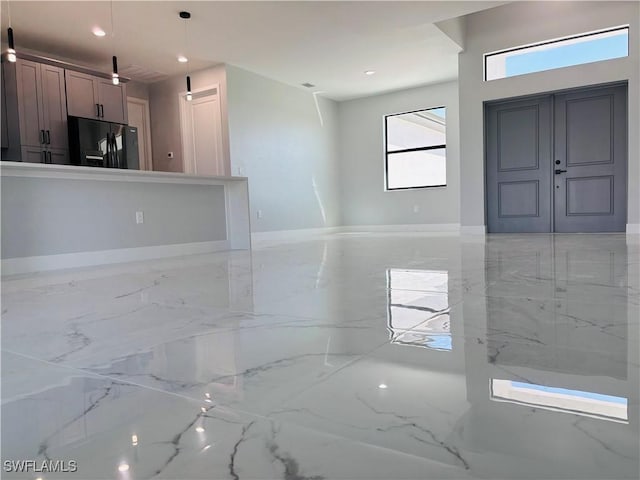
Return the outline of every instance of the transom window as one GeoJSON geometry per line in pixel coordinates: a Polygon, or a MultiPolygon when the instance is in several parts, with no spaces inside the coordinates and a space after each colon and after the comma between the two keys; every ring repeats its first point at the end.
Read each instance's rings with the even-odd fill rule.
{"type": "Polygon", "coordinates": [[[561,39],[550,40],[531,45],[522,46],[485,54],[485,81],[489,81],[509,77],[559,68],[629,56],[629,26],[622,26],[594,32],[590,32],[561,39]]]}
{"type": "Polygon", "coordinates": [[[417,188],[446,186],[446,107],[434,108],[398,114],[389,115],[385,116],[385,142],[386,190],[397,190],[417,188]]]}

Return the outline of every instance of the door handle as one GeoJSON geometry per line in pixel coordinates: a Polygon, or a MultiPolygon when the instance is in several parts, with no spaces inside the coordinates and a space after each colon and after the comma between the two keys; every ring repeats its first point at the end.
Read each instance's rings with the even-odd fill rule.
{"type": "Polygon", "coordinates": [[[96,116],[99,117],[100,115],[100,107],[98,103],[95,104],[96,110],[96,116]]]}
{"type": "Polygon", "coordinates": [[[48,163],[52,164],[52,155],[50,151],[48,151],[47,154],[48,159],[48,163]]]}
{"type": "Polygon", "coordinates": [[[40,143],[43,144],[45,143],[45,131],[43,130],[39,130],[40,134],[39,139],[40,137],[40,143]]]}
{"type": "Polygon", "coordinates": [[[50,140],[50,130],[46,130],[46,144],[50,144],[51,143],[50,140]]]}
{"type": "Polygon", "coordinates": [[[555,169],[555,173],[556,175],[567,172],[567,170],[561,169],[555,169]]]}

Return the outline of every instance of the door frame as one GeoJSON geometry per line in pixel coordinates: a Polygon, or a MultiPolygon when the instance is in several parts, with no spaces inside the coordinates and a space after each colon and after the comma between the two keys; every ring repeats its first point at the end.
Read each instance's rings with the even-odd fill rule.
{"type": "Polygon", "coordinates": [[[143,106],[146,126],[145,133],[143,141],[145,142],[147,154],[147,158],[140,164],[141,170],[146,170],[153,171],[153,159],[152,148],[151,133],[150,110],[149,101],[145,99],[134,97],[127,97],[127,103],[134,103],[143,106]]]}
{"type": "MultiPolygon", "coordinates": [[[[585,91],[611,87],[619,87],[624,86],[627,90],[627,116],[626,120],[627,136],[627,143],[629,136],[628,80],[619,81],[588,85],[556,90],[540,92],[512,97],[500,98],[483,101],[483,166],[484,198],[484,223],[488,233],[496,233],[494,232],[488,232],[489,196],[487,185],[488,143],[487,139],[488,129],[488,118],[489,108],[492,104],[503,103],[516,102],[543,96],[551,96],[551,109],[555,112],[555,95],[585,91]]],[[[552,175],[550,182],[551,194],[550,233],[555,233],[555,204],[554,175],[552,175]]],[[[629,158],[629,153],[627,148],[625,163],[626,179],[626,194],[627,224],[628,226],[629,202],[629,185],[630,179],[628,174],[629,158]]],[[[555,115],[551,115],[551,145],[555,147],[555,115]]],[[[550,168],[554,169],[554,155],[552,155],[550,168]]]]}
{"type": "MultiPolygon", "coordinates": [[[[197,176],[197,172],[194,155],[193,135],[189,135],[190,129],[190,122],[187,114],[188,102],[186,98],[187,92],[182,90],[178,95],[180,119],[180,127],[182,147],[182,155],[183,173],[196,174],[197,176]]],[[[211,92],[215,91],[217,99],[220,132],[219,130],[219,142],[216,146],[222,175],[226,175],[226,170],[224,158],[224,152],[222,132],[222,111],[220,89],[219,84],[213,84],[200,88],[191,91],[193,97],[209,94],[215,95],[211,92]]]]}

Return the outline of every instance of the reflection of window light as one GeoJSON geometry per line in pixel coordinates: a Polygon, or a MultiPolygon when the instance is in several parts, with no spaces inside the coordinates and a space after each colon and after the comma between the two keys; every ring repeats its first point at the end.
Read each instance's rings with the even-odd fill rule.
{"type": "Polygon", "coordinates": [[[628,423],[628,402],[626,398],[577,390],[546,386],[500,379],[491,379],[491,400],[539,407],[543,409],[569,413],[623,423],[628,423]]]}
{"type": "Polygon", "coordinates": [[[417,346],[434,350],[447,351],[452,350],[452,342],[450,330],[448,295],[448,271],[411,270],[387,269],[388,300],[388,327],[392,343],[403,345],[417,346]]]}

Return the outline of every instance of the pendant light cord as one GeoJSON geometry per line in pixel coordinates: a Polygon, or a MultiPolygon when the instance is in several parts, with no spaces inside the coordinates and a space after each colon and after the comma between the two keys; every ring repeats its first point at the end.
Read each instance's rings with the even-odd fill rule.
{"type": "Polygon", "coordinates": [[[187,71],[187,75],[189,75],[190,71],[189,64],[188,43],[188,32],[187,23],[188,19],[184,18],[185,42],[185,57],[186,55],[188,61],[185,63],[187,63],[186,67],[187,71]]]}
{"type": "Polygon", "coordinates": [[[112,47],[112,54],[115,55],[115,41],[114,26],[113,5],[113,0],[111,0],[110,5],[110,15],[111,27],[112,47]]]}
{"type": "Polygon", "coordinates": [[[12,24],[11,19],[11,12],[10,1],[7,1],[8,19],[8,26],[10,29],[12,24]]]}

